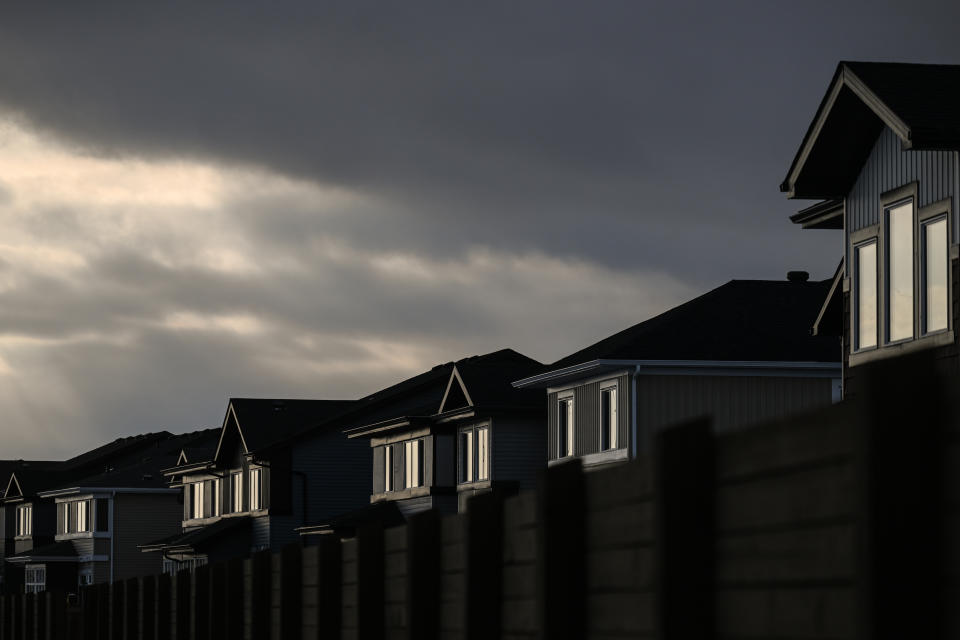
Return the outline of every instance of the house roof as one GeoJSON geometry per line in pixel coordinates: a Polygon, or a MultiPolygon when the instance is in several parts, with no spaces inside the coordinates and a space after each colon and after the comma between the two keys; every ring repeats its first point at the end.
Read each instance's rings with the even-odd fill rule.
{"type": "Polygon", "coordinates": [[[358,412],[338,417],[337,421],[350,436],[359,436],[386,428],[405,427],[412,423],[429,423],[436,415],[467,406],[478,408],[539,406],[542,402],[542,396],[526,390],[514,389],[511,384],[516,378],[535,374],[544,368],[542,364],[511,349],[503,349],[483,355],[477,355],[436,366],[430,370],[362,400],[358,412]]]}
{"type": "Polygon", "coordinates": [[[905,149],[960,150],[960,65],[944,65],[842,61],[838,65],[831,82],[809,127],[780,188],[792,198],[819,199],[841,198],[848,192],[882,128],[886,125],[899,137],[905,149]]]}
{"type": "Polygon", "coordinates": [[[349,537],[354,536],[358,528],[368,524],[378,524],[386,528],[406,524],[406,519],[395,501],[384,501],[370,504],[355,510],[334,517],[326,522],[299,527],[295,530],[302,536],[334,534],[341,537],[349,537]]]}
{"type": "Polygon", "coordinates": [[[251,524],[249,517],[234,517],[232,518],[223,518],[215,523],[176,534],[138,546],[143,551],[158,551],[174,549],[190,550],[194,551],[202,550],[225,534],[237,535],[250,532],[251,524]]]}
{"type": "Polygon", "coordinates": [[[72,542],[68,540],[53,543],[51,544],[20,552],[6,558],[7,561],[23,563],[36,560],[53,561],[75,561],[78,557],[76,548],[72,542]]]}
{"type": "Polygon", "coordinates": [[[811,329],[831,285],[831,280],[808,282],[749,280],[733,280],[690,301],[575,352],[550,365],[550,371],[594,360],[732,361],[801,362],[840,362],[840,351],[836,339],[811,336],[811,329]]]}
{"type": "MultiPolygon", "coordinates": [[[[228,413],[232,411],[236,417],[241,434],[248,453],[254,453],[286,439],[296,433],[317,428],[332,417],[341,413],[356,401],[348,400],[323,400],[244,398],[230,398],[228,413]]],[[[229,421],[225,419],[224,429],[229,421]]]]}

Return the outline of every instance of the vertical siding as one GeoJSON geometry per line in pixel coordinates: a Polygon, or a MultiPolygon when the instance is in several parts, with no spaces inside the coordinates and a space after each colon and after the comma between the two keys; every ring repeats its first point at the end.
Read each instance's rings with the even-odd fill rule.
{"type": "Polygon", "coordinates": [[[884,127],[847,198],[848,233],[879,223],[881,211],[880,194],[918,180],[918,206],[922,207],[954,195],[957,190],[956,180],[955,153],[951,151],[932,151],[902,150],[899,138],[888,128],[884,127]]]}
{"type": "Polygon", "coordinates": [[[631,384],[629,375],[623,375],[617,378],[618,382],[618,398],[617,417],[618,421],[617,430],[617,448],[625,448],[630,446],[630,437],[629,433],[630,423],[630,408],[631,384]]]}
{"type": "Polygon", "coordinates": [[[832,381],[828,378],[801,378],[738,376],[679,376],[637,376],[637,407],[638,424],[647,441],[639,443],[640,450],[649,450],[650,438],[656,431],[679,422],[707,415],[712,416],[715,430],[722,432],[781,417],[803,410],[832,404],[832,381]]]}
{"type": "Polygon", "coordinates": [[[385,488],[385,476],[384,472],[385,454],[385,446],[377,446],[372,449],[373,453],[373,482],[372,493],[379,493],[383,492],[385,488]]]}

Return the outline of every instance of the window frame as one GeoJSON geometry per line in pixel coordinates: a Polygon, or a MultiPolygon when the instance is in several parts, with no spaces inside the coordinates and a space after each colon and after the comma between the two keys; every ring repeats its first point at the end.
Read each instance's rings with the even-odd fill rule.
{"type": "Polygon", "coordinates": [[[853,264],[851,278],[852,286],[851,349],[852,353],[857,353],[875,350],[881,346],[881,333],[883,321],[881,315],[881,301],[883,297],[883,285],[881,273],[882,250],[878,226],[874,225],[851,235],[853,264]],[[860,326],[860,301],[861,277],[858,250],[869,245],[874,245],[874,277],[875,281],[874,304],[875,333],[873,344],[865,347],[861,347],[860,326]]]}
{"type": "Polygon", "coordinates": [[[918,339],[941,334],[953,329],[952,306],[952,264],[953,230],[951,222],[952,212],[952,201],[949,197],[940,201],[929,204],[916,210],[917,242],[916,248],[917,258],[918,303],[917,318],[918,339]],[[927,331],[926,326],[927,315],[926,310],[928,273],[926,267],[927,248],[926,243],[926,227],[943,221],[946,223],[946,262],[945,266],[946,282],[946,316],[947,322],[945,328],[927,331]]]}
{"type": "Polygon", "coordinates": [[[245,506],[245,491],[244,472],[243,468],[229,471],[230,485],[230,499],[231,513],[243,513],[246,511],[245,506]]]}
{"type": "Polygon", "coordinates": [[[391,492],[395,490],[393,481],[394,445],[392,444],[386,444],[384,447],[384,492],[391,492]]]}
{"type": "Polygon", "coordinates": [[[463,485],[490,481],[491,472],[490,461],[490,442],[491,426],[489,422],[473,424],[459,428],[457,435],[457,485],[463,485]],[[485,466],[481,466],[481,433],[485,433],[485,466]],[[469,453],[465,457],[462,444],[465,438],[470,444],[469,453]],[[469,464],[467,473],[464,468],[464,462],[469,464]]]}
{"type": "Polygon", "coordinates": [[[24,568],[24,593],[43,593],[46,589],[46,585],[47,569],[46,564],[27,564],[24,568]],[[43,578],[40,580],[36,580],[38,571],[43,578]]]}
{"type": "Polygon", "coordinates": [[[263,494],[263,467],[251,466],[247,474],[249,478],[247,495],[249,512],[259,511],[264,509],[263,494]]]}
{"type": "Polygon", "coordinates": [[[575,442],[576,431],[575,394],[572,390],[570,391],[558,393],[557,400],[557,459],[562,459],[574,456],[576,451],[575,442]],[[564,415],[563,426],[561,423],[560,415],[564,415]],[[561,447],[562,443],[566,445],[565,450],[561,447]],[[563,432],[563,438],[561,438],[561,432],[563,432]],[[569,408],[563,409],[564,405],[569,408]]]}
{"type": "Polygon", "coordinates": [[[404,489],[418,488],[424,486],[424,462],[423,458],[424,448],[424,438],[415,438],[403,441],[403,459],[404,463],[403,484],[404,489]],[[412,472],[411,464],[416,464],[416,478],[411,480],[412,472]],[[411,452],[416,452],[416,463],[411,463],[412,459],[411,452]]]}
{"type": "Polygon", "coordinates": [[[33,504],[24,504],[16,506],[15,515],[15,537],[27,537],[32,536],[32,519],[33,504]]]}
{"type": "Polygon", "coordinates": [[[619,413],[618,409],[619,395],[619,384],[617,380],[611,380],[600,384],[599,391],[598,409],[599,413],[598,420],[598,435],[599,439],[598,448],[599,453],[618,449],[619,423],[619,413]],[[610,424],[605,426],[603,421],[604,407],[604,392],[612,392],[612,401],[610,415],[610,424]],[[603,433],[608,427],[610,432],[603,433]],[[608,446],[604,447],[605,439],[608,446]]]}
{"type": "Polygon", "coordinates": [[[917,263],[918,259],[917,206],[916,192],[902,194],[900,190],[896,190],[889,196],[881,197],[882,213],[881,223],[883,238],[881,263],[883,276],[882,283],[883,311],[882,337],[884,346],[891,346],[916,340],[918,336],[917,318],[918,312],[918,295],[917,286],[918,274],[917,263]],[[911,239],[910,246],[911,258],[909,262],[910,268],[911,298],[910,302],[911,320],[911,334],[906,337],[892,339],[891,334],[892,329],[891,320],[891,284],[891,243],[893,239],[890,230],[890,212],[908,204],[910,205],[910,221],[911,239]]]}

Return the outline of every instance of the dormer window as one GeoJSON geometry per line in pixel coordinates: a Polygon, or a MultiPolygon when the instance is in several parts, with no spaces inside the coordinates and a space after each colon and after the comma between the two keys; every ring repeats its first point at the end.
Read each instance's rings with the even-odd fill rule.
{"type": "Polygon", "coordinates": [[[22,505],[17,507],[16,512],[16,522],[15,524],[16,536],[28,536],[32,535],[32,505],[22,505]]]}

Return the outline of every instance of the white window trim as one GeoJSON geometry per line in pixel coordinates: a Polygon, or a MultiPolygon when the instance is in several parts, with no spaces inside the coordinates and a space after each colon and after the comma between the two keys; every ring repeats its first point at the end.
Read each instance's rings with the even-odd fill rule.
{"type": "Polygon", "coordinates": [[[244,506],[245,486],[243,469],[236,469],[230,471],[231,513],[242,513],[245,511],[244,506]]]}
{"type": "Polygon", "coordinates": [[[32,536],[32,518],[33,504],[18,505],[15,514],[15,535],[18,537],[32,536]]]}
{"type": "Polygon", "coordinates": [[[384,492],[390,492],[394,490],[393,483],[393,453],[394,445],[390,444],[384,445],[384,492]]]}
{"type": "Polygon", "coordinates": [[[262,510],[264,508],[263,503],[263,468],[251,466],[248,474],[249,478],[248,497],[248,509],[250,512],[262,510]]]}
{"type": "Polygon", "coordinates": [[[45,564],[29,564],[24,566],[24,589],[25,593],[40,593],[45,591],[47,568],[45,564]],[[38,581],[36,578],[36,571],[42,572],[43,579],[38,581]],[[28,577],[33,578],[32,580],[28,580],[28,577]]]}
{"type": "Polygon", "coordinates": [[[918,290],[917,295],[918,313],[918,334],[920,339],[948,332],[953,329],[952,296],[953,276],[952,272],[953,248],[952,199],[948,198],[916,209],[916,241],[918,290]],[[947,324],[946,328],[926,331],[927,273],[926,268],[926,226],[942,220],[946,221],[946,290],[947,324]]]}
{"type": "Polygon", "coordinates": [[[598,447],[599,452],[614,450],[618,448],[619,417],[618,413],[619,393],[618,389],[619,385],[617,380],[610,380],[600,385],[599,393],[598,438],[599,438],[598,447]],[[604,438],[604,430],[606,426],[603,424],[604,394],[607,391],[613,391],[613,400],[611,410],[611,432],[607,434],[609,447],[603,448],[604,438]]]}
{"type": "Polygon", "coordinates": [[[882,260],[882,250],[880,244],[880,240],[875,228],[870,228],[865,236],[861,234],[859,239],[852,244],[852,269],[851,280],[852,284],[851,321],[851,353],[858,353],[877,349],[880,344],[882,325],[880,309],[884,286],[881,277],[880,264],[882,260]],[[874,344],[860,348],[860,306],[859,302],[860,290],[860,271],[858,257],[858,249],[873,244],[874,246],[875,260],[874,264],[875,282],[875,329],[874,344]]]}
{"type": "Polygon", "coordinates": [[[404,475],[404,489],[417,488],[423,486],[424,475],[423,454],[424,447],[422,438],[408,440],[403,443],[404,475]]]}
{"type": "Polygon", "coordinates": [[[882,293],[883,323],[881,327],[881,335],[884,346],[895,345],[915,340],[918,335],[917,327],[918,301],[917,283],[918,277],[917,262],[918,258],[917,217],[918,208],[915,194],[882,203],[882,215],[881,224],[883,232],[882,255],[880,259],[882,278],[882,293]],[[891,240],[889,215],[891,211],[909,203],[911,210],[911,278],[911,314],[912,330],[910,336],[891,340],[891,290],[891,272],[890,265],[891,253],[890,248],[891,240]]]}
{"type": "Polygon", "coordinates": [[[569,391],[562,393],[558,393],[557,402],[557,459],[561,459],[570,457],[574,455],[576,450],[575,443],[576,426],[575,423],[575,395],[573,391],[569,391]],[[565,436],[566,450],[561,452],[560,425],[560,414],[561,408],[565,403],[569,403],[569,407],[566,411],[566,431],[565,436]]]}
{"type": "Polygon", "coordinates": [[[486,482],[490,481],[491,471],[490,463],[491,457],[491,430],[489,421],[470,425],[459,429],[457,435],[457,485],[465,485],[480,482],[486,482]],[[486,432],[485,465],[481,465],[481,432],[486,432]],[[462,450],[462,445],[465,435],[470,444],[469,454],[465,457],[462,450]],[[465,459],[468,465],[467,469],[462,468],[465,459]]]}

